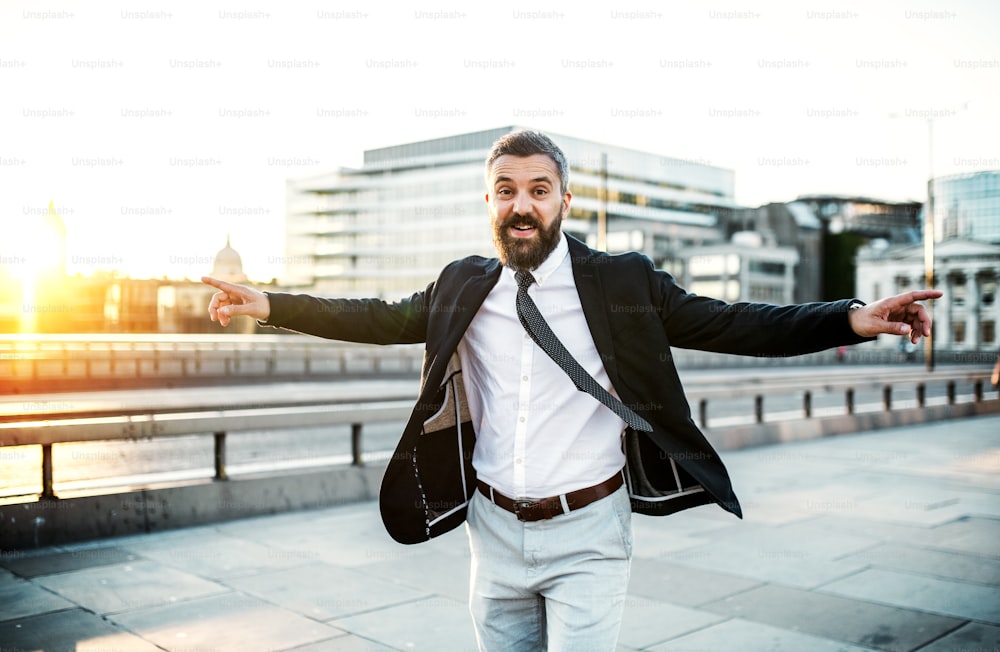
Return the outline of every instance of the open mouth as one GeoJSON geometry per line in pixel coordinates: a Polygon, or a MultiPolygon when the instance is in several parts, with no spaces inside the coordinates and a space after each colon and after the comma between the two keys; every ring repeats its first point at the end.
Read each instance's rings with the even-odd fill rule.
{"type": "Polygon", "coordinates": [[[535,233],[538,227],[534,224],[528,223],[516,223],[510,225],[509,229],[514,237],[528,237],[535,233]]]}

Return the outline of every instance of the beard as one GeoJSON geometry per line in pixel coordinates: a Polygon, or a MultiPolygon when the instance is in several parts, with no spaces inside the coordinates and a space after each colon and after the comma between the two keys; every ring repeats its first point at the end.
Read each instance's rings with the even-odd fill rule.
{"type": "Polygon", "coordinates": [[[541,265],[558,244],[561,234],[561,226],[564,210],[546,230],[539,220],[530,216],[513,215],[501,223],[494,223],[494,243],[502,264],[515,270],[531,271],[541,265]],[[536,230],[537,238],[521,239],[510,235],[509,230],[515,224],[533,226],[536,230]]]}

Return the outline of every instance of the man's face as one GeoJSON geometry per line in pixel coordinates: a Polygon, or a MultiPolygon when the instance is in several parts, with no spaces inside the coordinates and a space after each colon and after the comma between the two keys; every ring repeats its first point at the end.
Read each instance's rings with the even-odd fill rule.
{"type": "Polygon", "coordinates": [[[569,207],[571,194],[567,191],[563,194],[557,166],[548,155],[536,154],[525,157],[502,155],[495,160],[490,175],[490,189],[486,196],[492,224],[495,244],[502,264],[516,269],[533,270],[541,264],[558,243],[561,233],[561,222],[569,207]]]}

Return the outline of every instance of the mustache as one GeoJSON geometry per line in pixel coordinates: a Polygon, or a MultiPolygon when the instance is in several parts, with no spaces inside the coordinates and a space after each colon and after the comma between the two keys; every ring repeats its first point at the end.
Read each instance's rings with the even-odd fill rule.
{"type": "Polygon", "coordinates": [[[517,225],[521,225],[530,226],[542,230],[543,226],[540,220],[530,215],[521,215],[515,214],[503,221],[500,225],[500,227],[505,229],[517,225]]]}

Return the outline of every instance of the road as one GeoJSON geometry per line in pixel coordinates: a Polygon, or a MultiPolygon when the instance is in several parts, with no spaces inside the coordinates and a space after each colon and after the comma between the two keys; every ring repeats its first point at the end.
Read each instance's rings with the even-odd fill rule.
{"type": "MultiPolygon", "coordinates": [[[[115,413],[190,409],[192,405],[215,409],[261,405],[278,402],[341,402],[415,398],[417,388],[415,380],[358,380],[340,383],[289,383],[220,387],[129,390],[4,397],[0,401],[0,418],[30,415],[40,419],[57,412],[115,413]]],[[[814,416],[845,413],[844,388],[832,386],[836,381],[851,378],[872,385],[855,391],[856,411],[879,410],[883,399],[879,384],[899,376],[901,368],[840,366],[825,368],[710,370],[686,371],[682,375],[696,421],[700,397],[709,395],[708,428],[753,423],[755,410],[753,394],[738,396],[758,386],[762,389],[774,383],[808,377],[809,385],[794,382],[782,393],[765,392],[765,420],[797,418],[803,415],[803,393],[811,392],[814,416]]],[[[54,480],[57,494],[109,486],[135,485],[213,477],[213,438],[205,435],[148,441],[60,444],[53,447],[54,480]]],[[[231,476],[249,473],[350,463],[351,431],[349,426],[239,432],[227,440],[227,470],[231,476]]],[[[39,446],[0,447],[0,497],[36,494],[41,490],[41,451],[39,446]]],[[[369,460],[392,452],[404,423],[369,423],[364,426],[364,451],[369,460]]],[[[928,382],[927,403],[944,402],[945,385],[928,382]]],[[[894,405],[916,404],[914,390],[893,395],[894,405]]],[[[958,393],[971,393],[971,387],[957,387],[958,393]]],[[[905,372],[913,372],[916,367],[903,365],[905,372]]]]}

